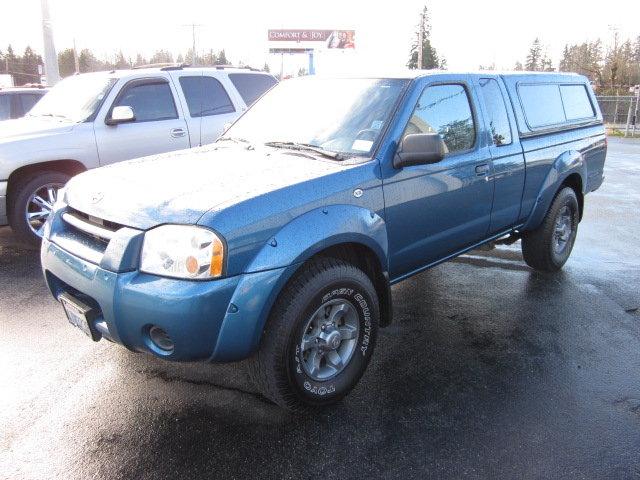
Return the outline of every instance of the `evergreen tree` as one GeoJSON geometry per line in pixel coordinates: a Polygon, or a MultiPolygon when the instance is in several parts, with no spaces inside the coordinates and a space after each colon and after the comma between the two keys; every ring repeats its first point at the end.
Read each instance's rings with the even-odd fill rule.
{"type": "Polygon", "coordinates": [[[542,65],[543,55],[542,46],[538,37],[536,37],[533,43],[530,48],[526,58],[525,65],[525,69],[529,71],[536,71],[541,70],[542,65]]]}
{"type": "Polygon", "coordinates": [[[222,48],[216,56],[215,65],[229,65],[230,63],[226,56],[224,48],[223,50],[222,48]]]}
{"type": "Polygon", "coordinates": [[[421,20],[417,26],[415,40],[411,47],[410,56],[407,67],[411,69],[427,69],[446,68],[446,60],[439,57],[437,52],[430,39],[431,31],[430,17],[427,5],[425,5],[422,11],[421,20]],[[418,65],[418,53],[420,47],[422,50],[422,65],[418,65]],[[422,31],[422,44],[419,48],[418,42],[420,31],[422,31]]]}

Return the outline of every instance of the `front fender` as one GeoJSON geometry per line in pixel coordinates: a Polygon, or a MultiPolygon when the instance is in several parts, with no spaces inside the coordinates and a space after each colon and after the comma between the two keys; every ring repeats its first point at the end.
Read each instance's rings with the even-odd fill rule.
{"type": "Polygon", "coordinates": [[[581,177],[582,192],[584,195],[585,182],[587,175],[586,165],[582,154],[575,150],[569,150],[558,156],[552,165],[537,195],[536,200],[529,217],[522,228],[523,231],[534,230],[541,224],[560,186],[566,178],[575,173],[581,177]]]}
{"type": "Polygon", "coordinates": [[[249,264],[245,272],[249,273],[283,267],[302,262],[324,249],[342,243],[360,243],[374,251],[384,271],[387,269],[388,242],[385,221],[373,211],[354,205],[333,205],[312,210],[296,218],[287,224],[274,236],[270,239],[249,264]]]}
{"type": "Polygon", "coordinates": [[[359,243],[365,245],[375,252],[385,272],[387,268],[387,258],[388,246],[385,221],[374,212],[354,205],[335,205],[312,210],[293,220],[283,227],[260,251],[249,265],[231,300],[235,310],[226,313],[212,361],[234,361],[248,357],[257,347],[270,311],[279,293],[303,262],[317,253],[329,247],[343,243],[359,243]]]}

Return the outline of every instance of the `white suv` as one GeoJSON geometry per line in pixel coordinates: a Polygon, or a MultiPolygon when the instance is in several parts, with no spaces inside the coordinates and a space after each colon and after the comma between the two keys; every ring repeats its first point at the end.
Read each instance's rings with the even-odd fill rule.
{"type": "Polygon", "coordinates": [[[225,124],[232,122],[278,81],[270,74],[249,69],[226,67],[195,68],[180,66],[160,67],[84,74],[68,77],[52,88],[24,118],[0,122],[0,226],[9,223],[17,236],[25,242],[37,243],[59,188],[72,176],[87,169],[134,158],[192,147],[214,142],[223,131],[225,124]]]}

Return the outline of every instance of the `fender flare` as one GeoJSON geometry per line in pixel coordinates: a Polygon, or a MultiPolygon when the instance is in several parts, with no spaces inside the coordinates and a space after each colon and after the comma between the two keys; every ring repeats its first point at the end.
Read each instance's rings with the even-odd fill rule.
{"type": "Polygon", "coordinates": [[[245,358],[257,349],[269,314],[277,298],[286,284],[304,262],[316,254],[328,248],[344,243],[358,243],[369,247],[379,259],[383,272],[388,272],[387,261],[388,245],[385,221],[374,212],[354,205],[333,205],[309,211],[291,221],[267,241],[245,270],[245,275],[234,292],[231,303],[237,307],[238,313],[228,312],[223,322],[217,344],[211,360],[220,361],[233,361],[245,358]]]}
{"type": "Polygon", "coordinates": [[[580,176],[582,188],[582,194],[584,194],[587,176],[587,171],[583,156],[579,151],[573,150],[569,150],[564,152],[555,159],[537,195],[535,203],[529,216],[521,230],[528,231],[536,229],[542,222],[557,192],[567,177],[575,173],[580,176]]]}
{"type": "Polygon", "coordinates": [[[388,251],[388,243],[386,225],[382,217],[370,210],[354,205],[339,204],[311,210],[294,219],[272,236],[244,270],[248,273],[283,267],[303,262],[320,251],[341,243],[360,243],[370,248],[377,256],[383,271],[387,271],[388,251]]]}

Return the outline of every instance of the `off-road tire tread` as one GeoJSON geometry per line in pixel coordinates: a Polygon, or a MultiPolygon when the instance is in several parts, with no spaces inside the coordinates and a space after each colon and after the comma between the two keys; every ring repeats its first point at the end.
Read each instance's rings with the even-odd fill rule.
{"type": "MultiPolygon", "coordinates": [[[[273,307],[265,326],[260,347],[248,363],[248,373],[255,387],[266,397],[278,405],[292,412],[306,412],[316,408],[300,401],[296,394],[287,382],[286,350],[290,332],[294,325],[288,323],[295,320],[295,314],[289,314],[290,310],[297,311],[305,307],[298,304],[303,296],[296,298],[310,282],[327,271],[333,270],[338,278],[357,277],[373,294],[375,314],[371,316],[372,320],[372,328],[376,328],[379,320],[379,311],[378,300],[374,286],[370,279],[362,270],[342,259],[326,256],[319,256],[301,267],[283,290],[273,307]]],[[[364,370],[364,368],[354,383],[358,382],[364,370]]],[[[369,348],[373,349],[375,345],[371,344],[369,348]]],[[[343,396],[334,399],[338,401],[343,396]]]]}
{"type": "Polygon", "coordinates": [[[555,220],[558,212],[568,196],[573,198],[577,209],[578,203],[576,195],[573,189],[569,187],[565,187],[559,190],[546,214],[542,223],[537,229],[523,234],[521,245],[523,257],[527,265],[535,270],[545,272],[555,272],[560,270],[563,265],[558,265],[554,262],[550,252],[552,248],[551,244],[555,227],[555,220]]]}

